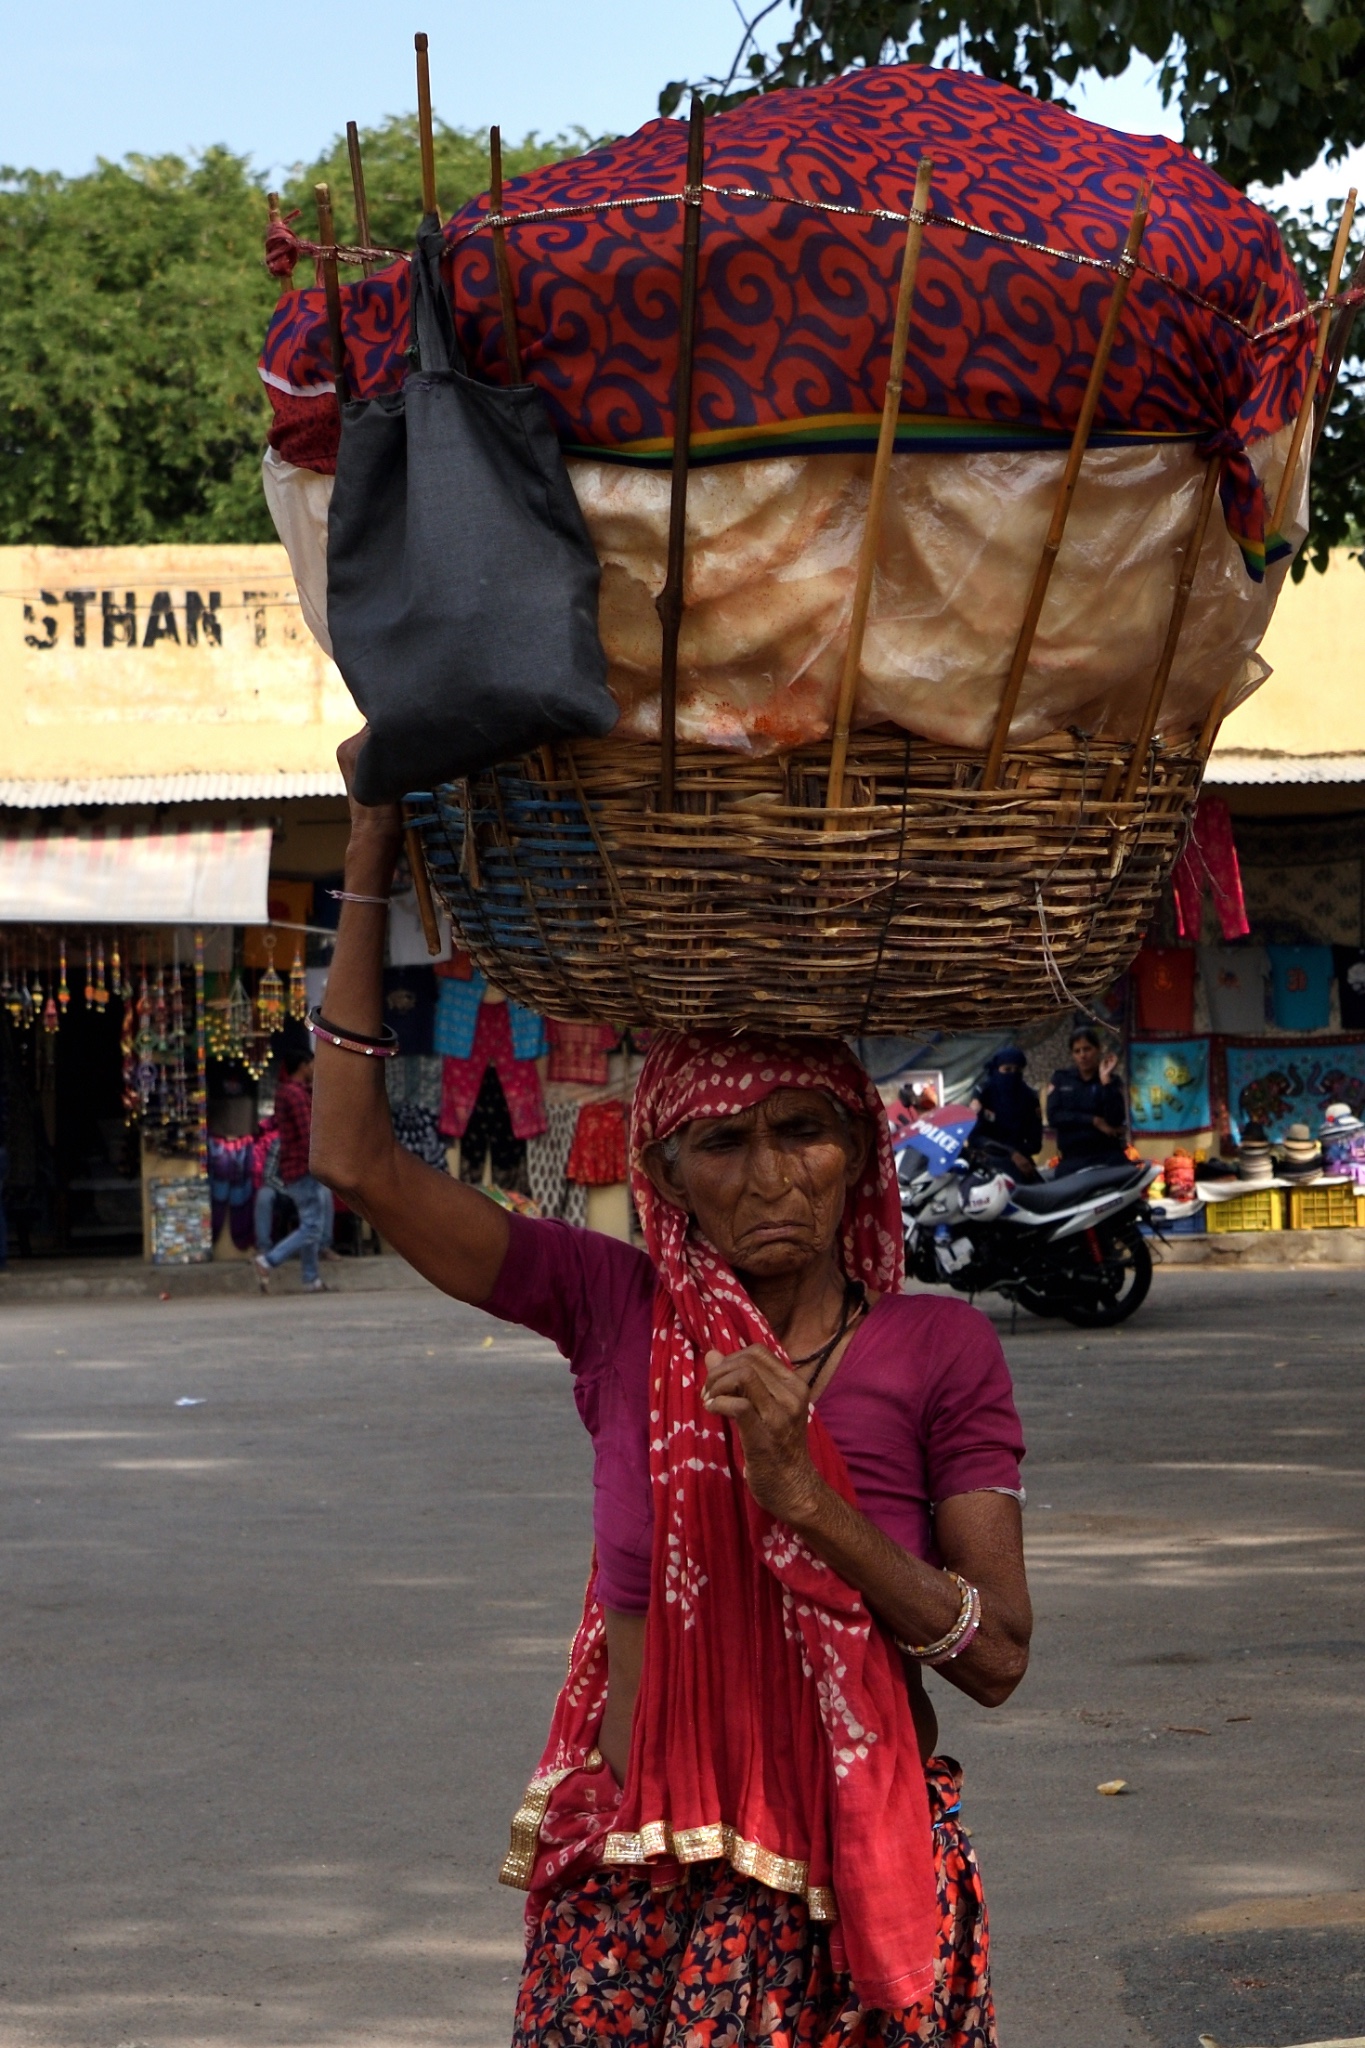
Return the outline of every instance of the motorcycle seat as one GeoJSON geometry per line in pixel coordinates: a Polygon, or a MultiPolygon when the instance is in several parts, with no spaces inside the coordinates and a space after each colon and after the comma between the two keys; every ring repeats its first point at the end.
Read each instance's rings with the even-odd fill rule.
{"type": "Polygon", "coordinates": [[[1011,1197],[1014,1206],[1034,1214],[1052,1214],[1069,1209],[1100,1192],[1127,1186],[1137,1186],[1145,1169],[1126,1162],[1125,1164],[1084,1169],[1051,1182],[1017,1185],[1011,1197]]]}

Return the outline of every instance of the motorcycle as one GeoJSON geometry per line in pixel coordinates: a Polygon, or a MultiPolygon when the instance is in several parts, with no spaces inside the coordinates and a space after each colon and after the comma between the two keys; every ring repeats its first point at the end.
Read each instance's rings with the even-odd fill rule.
{"type": "Polygon", "coordinates": [[[1149,1242],[1141,1227],[1152,1215],[1143,1196],[1160,1172],[1154,1164],[1125,1162],[1027,1182],[1005,1169],[1014,1162],[1004,1147],[969,1139],[974,1117],[961,1111],[900,1120],[893,1134],[909,1275],[971,1294],[993,1290],[1038,1316],[1058,1316],[1080,1327],[1116,1326],[1135,1313],[1149,1292],[1153,1269],[1149,1242]]]}

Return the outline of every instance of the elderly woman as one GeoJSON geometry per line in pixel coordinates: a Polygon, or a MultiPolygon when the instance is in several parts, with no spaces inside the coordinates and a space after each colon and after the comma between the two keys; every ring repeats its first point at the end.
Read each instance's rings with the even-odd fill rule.
{"type": "Polygon", "coordinates": [[[422,1164],[393,1141],[379,1059],[386,900],[402,840],[399,812],[353,805],[343,913],[318,1036],[312,1167],[431,1280],[453,1296],[550,1337],[569,1360],[595,1451],[595,1564],[544,1756],[517,1815],[504,1880],[528,1888],[528,1946],[514,2039],[528,2048],[598,2040],[681,2048],[700,2040],[828,2048],[994,2043],[984,1912],[973,1851],[958,1818],[960,1770],[936,1753],[937,1721],[921,1675],[927,1663],[982,1706],[1003,1702],[1024,1674],[1031,1623],[1021,1549],[1020,1434],[1005,1363],[988,1320],[957,1300],[902,1296],[900,1217],[885,1117],[869,1079],[840,1042],[660,1034],[645,1064],[632,1112],[632,1179],[647,1249],[508,1211],[422,1164]]]}

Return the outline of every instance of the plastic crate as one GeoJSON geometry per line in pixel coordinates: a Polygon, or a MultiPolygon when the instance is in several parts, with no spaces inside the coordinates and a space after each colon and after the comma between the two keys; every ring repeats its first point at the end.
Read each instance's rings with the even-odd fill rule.
{"type": "Polygon", "coordinates": [[[1261,1232],[1285,1229],[1286,1191],[1274,1188],[1252,1190],[1237,1197],[1208,1201],[1204,1213],[1206,1229],[1211,1234],[1231,1232],[1261,1232]]]}
{"type": "Polygon", "coordinates": [[[1359,1199],[1351,1182],[1343,1182],[1324,1186],[1290,1189],[1290,1228],[1297,1230],[1308,1230],[1353,1227],[1357,1225],[1359,1199]]]}

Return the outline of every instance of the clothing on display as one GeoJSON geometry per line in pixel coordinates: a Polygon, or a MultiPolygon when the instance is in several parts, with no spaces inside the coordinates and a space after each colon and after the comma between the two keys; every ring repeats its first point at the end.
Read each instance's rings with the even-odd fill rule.
{"type": "Polygon", "coordinates": [[[1128,1051],[1129,1082],[1128,1089],[1133,1136],[1168,1135],[1200,1131],[1210,1127],[1209,1066],[1209,1042],[1205,1037],[1158,1043],[1134,1041],[1128,1051]]]}
{"type": "Polygon", "coordinates": [[[440,1133],[436,1113],[413,1102],[405,1102],[390,1106],[394,1136],[399,1145],[427,1164],[442,1172],[447,1172],[446,1144],[440,1133]]]}
{"type": "MultiPolygon", "coordinates": [[[[546,1114],[539,1072],[533,1058],[517,1058],[514,1046],[511,1003],[480,1004],[468,1058],[448,1056],[443,1060],[440,1129],[449,1137],[463,1138],[487,1071],[496,1069],[510,1117],[512,1132],[519,1140],[539,1136],[546,1128],[546,1114]]],[[[457,988],[462,985],[448,982],[442,989],[457,988]]],[[[438,1045],[441,1012],[438,1005],[438,1045]]]]}
{"type": "Polygon", "coordinates": [[[437,994],[436,978],[430,965],[389,967],[383,974],[383,1022],[392,1027],[397,1035],[399,1056],[419,1056],[432,1054],[437,994]]]}
{"type": "Polygon", "coordinates": [[[1177,932],[1181,938],[1198,941],[1202,934],[1203,896],[1208,887],[1225,941],[1247,936],[1250,930],[1229,809],[1223,798],[1203,796],[1199,800],[1191,833],[1172,876],[1177,932]]]}
{"type": "Polygon", "coordinates": [[[231,1240],[238,1250],[246,1252],[254,1243],[255,1140],[248,1135],[234,1138],[210,1136],[208,1143],[208,1159],[212,1235],[216,1243],[225,1218],[229,1221],[231,1240]]]}
{"type": "Polygon", "coordinates": [[[615,1098],[584,1105],[580,1113],[566,1171],[569,1179],[585,1186],[617,1185],[628,1178],[625,1104],[615,1098]]]}
{"type": "Polygon", "coordinates": [[[497,1070],[491,1063],[484,1071],[477,1096],[461,1136],[460,1180],[476,1186],[482,1182],[486,1157],[494,1185],[506,1191],[529,1195],[530,1187],[526,1163],[527,1143],[514,1134],[513,1121],[497,1070]]]}
{"type": "Polygon", "coordinates": [[[1139,952],[1131,968],[1136,990],[1138,1029],[1146,1034],[1180,1039],[1192,1033],[1194,1017],[1194,980],[1198,957],[1192,947],[1146,946],[1139,952]]]}
{"type": "Polygon", "coordinates": [[[1279,1141],[1294,1123],[1304,1123],[1311,1131],[1321,1125],[1327,1108],[1334,1103],[1365,1104],[1365,1039],[1313,1041],[1263,1040],[1255,1046],[1228,1046],[1225,1050],[1227,1127],[1235,1143],[1241,1140],[1249,1123],[1262,1124],[1269,1139],[1279,1141]]]}
{"type": "Polygon", "coordinates": [[[466,980],[450,974],[439,977],[433,1049],[443,1056],[462,1060],[473,1056],[477,1031],[483,1014],[500,1009],[506,1011],[510,1025],[512,1056],[520,1060],[535,1060],[547,1051],[544,1021],[538,1014],[511,1000],[485,1001],[489,986],[485,978],[475,969],[466,980]]]}
{"type": "Polygon", "coordinates": [[[1297,1031],[1326,1030],[1330,1022],[1330,997],[1333,974],[1333,953],[1328,945],[1272,945],[1268,948],[1274,1021],[1282,1029],[1297,1031]]]}
{"type": "Polygon", "coordinates": [[[1262,1034],[1266,1024],[1266,983],[1270,967],[1264,946],[1239,947],[1201,948],[1200,965],[1211,1030],[1221,1035],[1248,1036],[1262,1034]]]}
{"type": "Polygon", "coordinates": [[[1333,951],[1334,969],[1338,987],[1342,1030],[1365,1029],[1365,948],[1357,946],[1334,946],[1333,951]]]}
{"type": "Polygon", "coordinates": [[[531,1195],[543,1217],[559,1220],[581,1227],[587,1223],[587,1200],[585,1187],[567,1178],[566,1167],[576,1132],[581,1106],[577,1100],[551,1100],[547,1105],[547,1130],[540,1136],[527,1142],[527,1168],[531,1195]]]}
{"type": "Polygon", "coordinates": [[[609,1079],[609,1056],[619,1037],[617,1028],[610,1025],[547,1019],[549,1062],[547,1078],[552,1082],[603,1086],[609,1079]]]}
{"type": "Polygon", "coordinates": [[[408,1101],[439,1116],[442,1096],[443,1060],[437,1055],[399,1056],[384,1062],[388,1097],[392,1107],[408,1101]]]}

